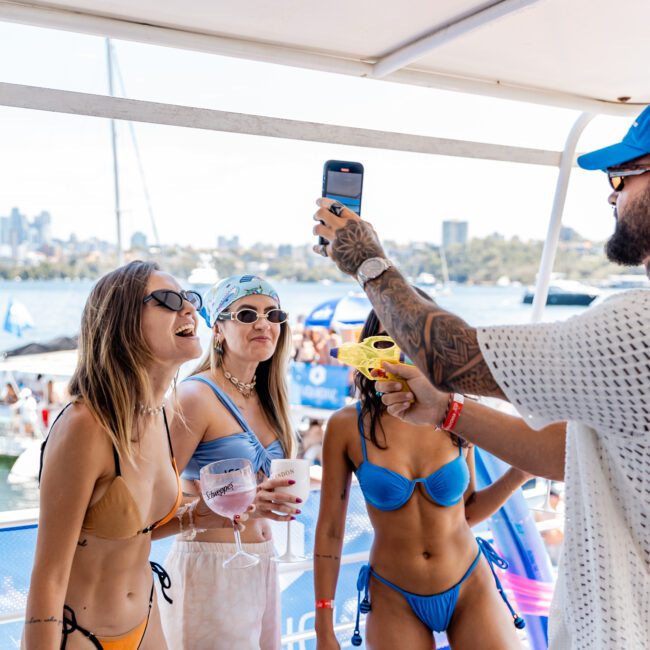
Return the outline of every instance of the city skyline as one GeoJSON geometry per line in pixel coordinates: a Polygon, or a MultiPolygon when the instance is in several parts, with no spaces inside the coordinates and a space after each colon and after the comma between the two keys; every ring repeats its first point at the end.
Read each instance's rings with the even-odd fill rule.
{"type": "MultiPolygon", "coordinates": [[[[57,257],[60,253],[55,250],[54,245],[71,245],[73,251],[81,253],[98,252],[115,252],[117,248],[116,242],[95,237],[81,238],[75,233],[71,233],[65,238],[53,236],[52,231],[56,222],[49,210],[42,210],[34,216],[24,214],[18,206],[14,206],[8,215],[0,215],[0,260],[10,260],[16,262],[38,262],[33,253],[41,253],[43,257],[57,257]]],[[[261,248],[266,246],[277,250],[279,257],[290,257],[294,248],[310,247],[314,241],[266,243],[257,240],[244,245],[237,234],[231,237],[215,233],[213,244],[206,241],[200,246],[185,246],[167,241],[153,242],[147,234],[141,231],[134,231],[122,249],[126,252],[136,250],[154,250],[159,246],[198,250],[227,250],[231,251],[261,248]]],[[[469,235],[469,222],[453,219],[444,219],[441,224],[441,245],[446,248],[459,244],[464,245],[476,238],[469,235]]],[[[560,241],[581,241],[587,239],[570,227],[562,226],[560,241]]],[[[436,248],[439,244],[426,240],[411,240],[400,243],[416,245],[427,244],[436,248]]],[[[489,237],[505,239],[503,234],[496,230],[489,237]]],[[[534,242],[542,240],[531,239],[526,241],[534,242]]]]}

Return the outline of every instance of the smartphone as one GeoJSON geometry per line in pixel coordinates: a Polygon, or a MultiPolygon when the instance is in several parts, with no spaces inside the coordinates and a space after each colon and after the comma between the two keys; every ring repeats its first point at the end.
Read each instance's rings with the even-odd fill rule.
{"type": "MultiPolygon", "coordinates": [[[[361,205],[364,169],[362,163],[347,161],[329,160],[324,164],[323,173],[322,196],[336,200],[357,214],[361,214],[361,205]]],[[[319,236],[319,244],[328,244],[327,240],[319,236]]]]}

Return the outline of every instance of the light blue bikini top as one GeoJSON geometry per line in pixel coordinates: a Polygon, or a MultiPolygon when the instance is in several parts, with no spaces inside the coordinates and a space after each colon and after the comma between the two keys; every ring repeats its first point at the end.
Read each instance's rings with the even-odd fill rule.
{"type": "Polygon", "coordinates": [[[237,407],[223,390],[212,381],[204,377],[192,376],[183,381],[196,381],[203,382],[211,388],[217,398],[226,408],[244,431],[208,441],[199,443],[194,453],[182,474],[182,478],[189,480],[198,480],[201,467],[215,461],[236,458],[244,458],[250,460],[255,474],[261,469],[268,477],[272,459],[284,458],[285,454],[281,443],[277,439],[265,448],[245,420],[237,407]]]}
{"type": "Polygon", "coordinates": [[[417,483],[422,483],[431,500],[443,507],[455,505],[460,502],[469,483],[469,470],[461,448],[457,457],[444,465],[426,478],[409,479],[394,471],[369,462],[367,456],[365,434],[360,402],[357,402],[358,422],[363,454],[363,461],[355,470],[365,500],[378,510],[387,511],[396,510],[404,506],[411,497],[417,483]]]}

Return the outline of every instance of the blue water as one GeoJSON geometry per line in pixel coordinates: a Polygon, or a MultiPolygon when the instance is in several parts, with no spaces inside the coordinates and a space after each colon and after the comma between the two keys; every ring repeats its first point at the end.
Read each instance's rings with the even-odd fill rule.
{"type": "MultiPolygon", "coordinates": [[[[32,341],[42,341],[59,336],[76,334],[84,304],[93,283],[89,281],[74,281],[54,280],[50,281],[0,281],[0,317],[3,321],[10,299],[24,303],[32,316],[35,326],[20,338],[0,330],[0,351],[10,349],[32,341]]],[[[435,298],[443,306],[457,313],[473,325],[524,323],[530,320],[531,306],[522,304],[524,289],[520,287],[476,287],[454,286],[450,295],[441,295],[435,298]]],[[[327,285],[316,283],[278,282],[276,286],[284,308],[288,309],[294,319],[299,314],[307,314],[318,304],[351,291],[359,291],[358,285],[351,283],[335,283],[327,285]]],[[[554,307],[547,309],[546,316],[548,320],[563,319],[583,309],[574,307],[554,307]]]]}

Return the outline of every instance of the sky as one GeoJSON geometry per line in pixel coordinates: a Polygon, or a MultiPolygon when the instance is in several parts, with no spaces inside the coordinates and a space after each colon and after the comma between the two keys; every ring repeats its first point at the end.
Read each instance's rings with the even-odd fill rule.
{"type": "MultiPolygon", "coordinates": [[[[482,237],[495,232],[528,240],[545,238],[557,174],[556,168],[319,144],[135,123],[134,127],[161,242],[206,247],[215,246],[218,236],[238,236],[245,246],[255,242],[300,244],[310,242],[315,199],[320,196],[323,161],[330,159],[360,161],[365,168],[362,216],[371,221],[383,240],[440,242],[443,219],[468,220],[470,237],[482,237]]],[[[113,41],[127,97],[215,109],[409,133],[559,150],[579,112],[332,74],[128,42],[113,41]]],[[[17,207],[30,218],[47,209],[52,215],[54,236],[115,240],[112,163],[109,120],[0,107],[0,216],[17,207]]],[[[102,94],[107,94],[105,46],[102,38],[0,22],[0,81],[102,94]]],[[[613,230],[612,210],[607,204],[608,184],[602,172],[573,171],[563,222],[594,241],[606,239],[613,230]]],[[[135,230],[153,236],[130,133],[127,123],[118,123],[118,148],[125,242],[135,230]]],[[[579,151],[588,151],[621,139],[632,120],[601,115],[588,126],[580,140],[579,151]]]]}

